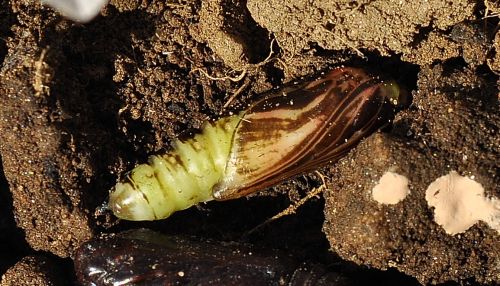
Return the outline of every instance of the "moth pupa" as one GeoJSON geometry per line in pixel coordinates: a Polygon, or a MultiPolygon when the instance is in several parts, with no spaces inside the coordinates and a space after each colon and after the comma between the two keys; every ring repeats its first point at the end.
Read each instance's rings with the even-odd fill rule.
{"type": "Polygon", "coordinates": [[[165,154],[151,156],[146,164],[139,165],[111,190],[109,205],[116,216],[126,220],[154,220],[166,218],[176,211],[185,209],[200,202],[235,199],[276,184],[288,178],[314,170],[330,162],[335,162],[344,155],[362,139],[393,119],[396,107],[404,94],[395,81],[372,75],[359,68],[339,67],[315,80],[268,93],[244,110],[235,115],[221,118],[214,122],[206,123],[199,134],[187,140],[176,140],[171,151],[165,154]]]}

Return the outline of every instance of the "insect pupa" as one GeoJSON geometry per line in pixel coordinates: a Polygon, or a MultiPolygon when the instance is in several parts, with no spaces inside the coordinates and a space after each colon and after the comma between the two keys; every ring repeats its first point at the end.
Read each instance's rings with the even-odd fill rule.
{"type": "Polygon", "coordinates": [[[392,120],[397,105],[404,94],[395,81],[372,75],[359,68],[338,67],[316,80],[270,92],[241,112],[204,125],[200,133],[187,140],[175,140],[172,151],[165,154],[151,156],[146,164],[138,165],[120,182],[111,190],[109,204],[115,216],[128,220],[154,220],[166,218],[176,211],[185,209],[200,202],[235,199],[276,184],[288,178],[314,170],[328,163],[337,161],[361,140],[392,120]]]}

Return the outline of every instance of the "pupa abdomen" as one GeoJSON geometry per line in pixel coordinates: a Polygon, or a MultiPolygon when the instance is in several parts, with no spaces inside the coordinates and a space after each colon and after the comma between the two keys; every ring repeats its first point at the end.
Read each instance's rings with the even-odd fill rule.
{"type": "Polygon", "coordinates": [[[205,124],[201,133],[185,141],[176,140],[173,144],[173,151],[163,155],[154,155],[149,157],[147,164],[138,165],[126,176],[123,182],[118,182],[110,195],[110,204],[115,215],[121,218],[131,220],[150,220],[166,218],[176,211],[185,209],[197,203],[213,199],[211,190],[223,175],[230,149],[235,127],[239,120],[238,115],[222,118],[215,122],[205,124]]]}
{"type": "Polygon", "coordinates": [[[110,194],[110,206],[117,217],[129,220],[152,220],[166,218],[175,211],[187,208],[197,203],[214,199],[221,200],[234,199],[276,184],[283,180],[314,169],[337,160],[352,148],[364,137],[375,131],[393,118],[396,106],[402,93],[394,81],[373,76],[358,68],[341,67],[333,70],[319,79],[269,93],[238,114],[220,119],[215,122],[205,124],[200,134],[184,141],[177,140],[172,151],[164,155],[151,156],[148,163],[137,166],[123,181],[117,184],[110,194]]]}

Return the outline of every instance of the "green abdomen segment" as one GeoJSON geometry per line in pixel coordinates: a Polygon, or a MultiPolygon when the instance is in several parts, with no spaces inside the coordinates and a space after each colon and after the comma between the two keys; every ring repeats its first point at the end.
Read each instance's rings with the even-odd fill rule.
{"type": "Polygon", "coordinates": [[[149,157],[148,164],[138,165],[129,173],[123,181],[117,184],[110,194],[110,200],[109,204],[114,214],[120,218],[128,220],[154,220],[168,217],[174,212],[188,208],[200,202],[213,200],[212,191],[213,186],[221,180],[226,166],[235,129],[240,120],[240,116],[229,116],[204,126],[201,133],[188,140],[174,142],[174,149],[165,155],[149,157]]]}

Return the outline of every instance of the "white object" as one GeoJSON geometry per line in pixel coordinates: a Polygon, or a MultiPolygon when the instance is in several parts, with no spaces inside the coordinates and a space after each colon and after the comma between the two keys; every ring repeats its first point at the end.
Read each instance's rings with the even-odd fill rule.
{"type": "Polygon", "coordinates": [[[426,200],[429,206],[434,207],[434,219],[437,224],[441,225],[448,234],[453,235],[464,232],[469,228],[480,220],[484,221],[492,228],[496,230],[500,233],[500,200],[496,198],[485,198],[483,186],[479,183],[467,177],[460,176],[457,172],[453,171],[448,174],[437,179],[429,185],[426,191],[426,200]]]}
{"type": "Polygon", "coordinates": [[[408,179],[404,176],[397,173],[390,171],[388,171],[383,174],[378,183],[372,190],[372,196],[374,200],[381,204],[396,204],[404,199],[410,192],[408,185],[408,179]]]}
{"type": "Polygon", "coordinates": [[[53,8],[62,14],[66,17],[72,20],[79,22],[87,22],[93,19],[100,11],[110,0],[41,0],[42,4],[45,4],[53,8]]]}

